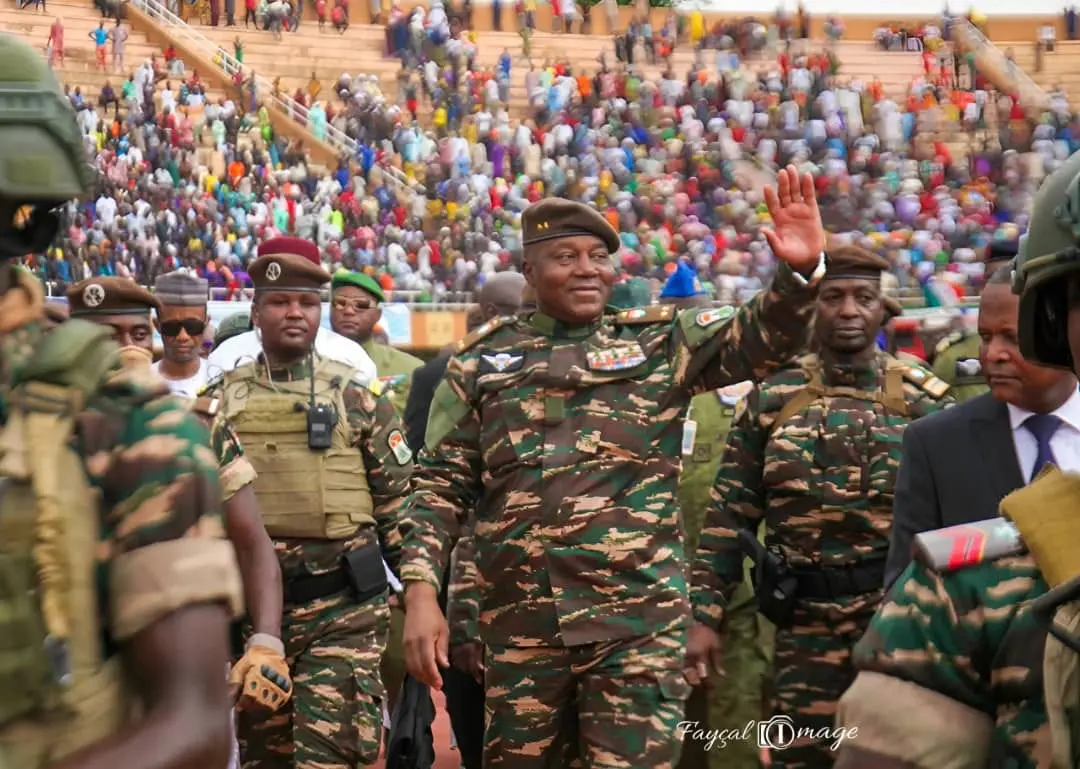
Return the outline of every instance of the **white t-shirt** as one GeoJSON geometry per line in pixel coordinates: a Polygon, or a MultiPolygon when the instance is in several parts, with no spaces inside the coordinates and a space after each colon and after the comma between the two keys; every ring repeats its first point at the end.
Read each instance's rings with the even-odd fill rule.
{"type": "MultiPolygon", "coordinates": [[[[363,348],[355,342],[328,329],[320,327],[315,338],[315,349],[318,354],[356,369],[359,381],[366,383],[376,378],[376,369],[374,363],[363,348]]],[[[211,377],[234,370],[241,365],[257,360],[262,350],[258,335],[255,331],[248,331],[225,341],[222,345],[211,353],[208,359],[211,377]]]]}
{"type": "Polygon", "coordinates": [[[172,394],[183,398],[194,399],[202,388],[208,383],[210,366],[208,360],[201,358],[198,372],[190,378],[179,380],[166,378],[160,371],[160,361],[153,364],[153,370],[168,386],[172,394]]]}

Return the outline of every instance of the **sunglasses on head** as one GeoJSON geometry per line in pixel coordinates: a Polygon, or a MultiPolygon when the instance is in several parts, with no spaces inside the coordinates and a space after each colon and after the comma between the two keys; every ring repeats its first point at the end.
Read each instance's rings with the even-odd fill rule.
{"type": "Polygon", "coordinates": [[[160,332],[162,336],[169,337],[177,337],[183,329],[190,337],[195,338],[199,337],[204,333],[206,326],[206,322],[198,319],[190,318],[188,319],[164,321],[160,323],[160,332]]]}

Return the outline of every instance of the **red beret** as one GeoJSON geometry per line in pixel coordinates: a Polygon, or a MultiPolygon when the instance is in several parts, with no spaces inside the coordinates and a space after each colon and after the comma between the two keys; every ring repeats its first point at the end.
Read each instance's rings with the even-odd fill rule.
{"type": "Polygon", "coordinates": [[[314,243],[308,240],[296,237],[286,236],[280,236],[268,240],[258,246],[258,257],[262,257],[290,255],[303,257],[318,267],[322,267],[321,257],[318,246],[314,243]]]}

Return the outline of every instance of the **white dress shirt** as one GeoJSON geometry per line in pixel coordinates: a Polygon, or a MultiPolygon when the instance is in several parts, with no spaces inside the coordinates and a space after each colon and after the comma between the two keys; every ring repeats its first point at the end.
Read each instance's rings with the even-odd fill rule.
{"type": "MultiPolygon", "coordinates": [[[[1059,408],[1049,413],[1061,419],[1062,423],[1051,439],[1050,446],[1059,469],[1069,472],[1080,473],[1080,391],[1077,391],[1059,408]]],[[[1007,404],[1014,445],[1022,476],[1028,482],[1035,465],[1038,450],[1036,438],[1022,423],[1034,413],[1011,404],[1007,404]]]]}
{"type": "MultiPolygon", "coordinates": [[[[375,364],[365,350],[357,343],[324,327],[320,327],[314,341],[316,351],[319,355],[352,367],[358,371],[358,380],[366,383],[374,380],[377,376],[375,364]]],[[[211,377],[234,370],[241,365],[256,361],[262,350],[261,341],[256,331],[249,331],[227,340],[208,356],[208,360],[211,377]]]]}

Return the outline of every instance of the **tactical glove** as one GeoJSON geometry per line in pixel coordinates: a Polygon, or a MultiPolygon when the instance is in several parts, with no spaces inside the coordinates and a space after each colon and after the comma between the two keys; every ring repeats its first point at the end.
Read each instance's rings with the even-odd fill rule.
{"type": "Polygon", "coordinates": [[[242,709],[257,707],[278,711],[292,696],[292,684],[288,664],[284,657],[284,646],[280,640],[266,634],[259,633],[252,636],[242,657],[232,668],[229,679],[231,685],[238,688],[237,708],[242,709]]]}

